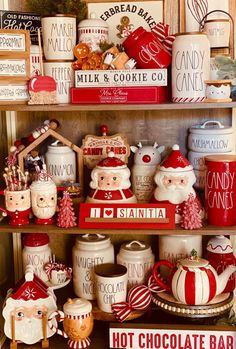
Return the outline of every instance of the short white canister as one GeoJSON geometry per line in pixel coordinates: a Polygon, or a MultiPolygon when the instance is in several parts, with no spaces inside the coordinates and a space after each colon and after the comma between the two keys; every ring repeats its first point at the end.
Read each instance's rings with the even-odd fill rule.
{"type": "Polygon", "coordinates": [[[79,42],[83,42],[87,44],[92,52],[97,52],[95,51],[101,52],[100,43],[109,41],[109,32],[107,23],[101,19],[96,17],[94,13],[91,13],[91,14],[89,19],[85,19],[79,22],[78,29],[78,36],[79,42]]]}
{"type": "Polygon", "coordinates": [[[48,281],[49,279],[44,269],[44,265],[50,262],[52,258],[52,254],[51,249],[49,245],[49,238],[47,234],[43,233],[31,233],[23,235],[23,243],[24,247],[22,253],[23,265],[24,271],[27,265],[32,265],[35,274],[40,277],[44,281],[48,281]]]}
{"type": "Polygon", "coordinates": [[[74,58],[73,50],[76,44],[76,16],[67,14],[57,14],[54,16],[46,16],[41,18],[42,26],[43,49],[46,60],[73,60],[74,58]]]}
{"type": "Polygon", "coordinates": [[[48,150],[45,155],[46,163],[49,172],[52,178],[56,185],[60,185],[64,182],[76,182],[76,156],[74,151],[68,146],[64,145],[57,140],[57,141],[48,146],[48,150]]]}
{"type": "Polygon", "coordinates": [[[234,150],[235,144],[235,137],[233,127],[223,125],[218,121],[213,120],[209,120],[199,125],[192,126],[189,130],[190,132],[188,138],[188,149],[196,152],[209,153],[221,153],[230,152],[234,150]]]}
{"type": "Polygon", "coordinates": [[[151,273],[155,258],[152,252],[150,245],[142,241],[133,240],[135,241],[127,242],[121,245],[120,250],[117,256],[117,263],[126,266],[128,273],[128,289],[134,286],[141,285],[146,283],[151,273]]]}
{"type": "Polygon", "coordinates": [[[48,61],[43,63],[44,69],[44,73],[45,75],[53,77],[56,82],[57,88],[57,99],[58,103],[70,103],[70,88],[74,86],[74,69],[73,71],[71,62],[65,61],[48,61]]]}
{"type": "Polygon", "coordinates": [[[95,293],[94,266],[101,264],[108,263],[114,263],[115,258],[114,253],[114,248],[111,242],[110,237],[98,234],[85,234],[76,238],[76,242],[72,250],[73,268],[73,285],[75,294],[80,297],[90,300],[94,300],[96,298],[95,293]]]}
{"type": "Polygon", "coordinates": [[[172,102],[202,102],[205,98],[205,89],[206,89],[204,81],[209,80],[210,74],[210,44],[206,35],[201,32],[187,32],[177,34],[172,49],[172,102]]]}

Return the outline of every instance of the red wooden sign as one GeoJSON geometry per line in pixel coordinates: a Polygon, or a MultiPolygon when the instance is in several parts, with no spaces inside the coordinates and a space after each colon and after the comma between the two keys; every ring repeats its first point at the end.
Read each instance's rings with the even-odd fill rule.
{"type": "Polygon", "coordinates": [[[81,203],[80,207],[79,224],[80,228],[98,228],[105,229],[103,228],[126,229],[175,229],[175,209],[174,205],[166,204],[115,204],[95,204],[81,203]]]}

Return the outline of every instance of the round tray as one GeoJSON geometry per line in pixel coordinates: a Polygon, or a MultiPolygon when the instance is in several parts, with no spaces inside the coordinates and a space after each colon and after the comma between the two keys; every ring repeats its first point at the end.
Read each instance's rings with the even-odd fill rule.
{"type": "MultiPolygon", "coordinates": [[[[92,301],[92,313],[95,320],[105,321],[109,321],[116,322],[117,320],[114,315],[113,313],[107,313],[100,310],[97,305],[96,301],[92,301]]],[[[125,320],[126,321],[133,320],[140,317],[145,314],[145,311],[141,311],[135,310],[137,311],[132,311],[129,315],[125,320]]]]}
{"type": "Polygon", "coordinates": [[[152,295],[152,299],[155,304],[164,311],[176,316],[191,318],[200,318],[215,317],[223,314],[227,312],[232,306],[234,302],[233,293],[227,293],[217,296],[210,302],[204,305],[192,305],[194,306],[184,304],[179,302],[170,294],[166,292],[161,293],[152,295]]]}

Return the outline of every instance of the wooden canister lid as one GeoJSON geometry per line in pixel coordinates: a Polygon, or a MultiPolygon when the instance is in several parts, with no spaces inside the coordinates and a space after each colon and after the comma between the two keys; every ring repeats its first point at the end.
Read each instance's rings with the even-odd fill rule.
{"type": "Polygon", "coordinates": [[[205,161],[220,162],[233,162],[235,161],[236,163],[236,155],[230,154],[229,155],[225,154],[218,154],[214,155],[210,155],[205,157],[205,161]]]}

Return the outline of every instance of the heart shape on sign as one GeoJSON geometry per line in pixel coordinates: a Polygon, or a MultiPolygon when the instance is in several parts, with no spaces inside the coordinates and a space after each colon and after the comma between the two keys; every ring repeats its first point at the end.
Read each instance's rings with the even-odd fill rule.
{"type": "Polygon", "coordinates": [[[112,210],[105,210],[105,214],[108,216],[110,216],[112,214],[112,210]]]}

